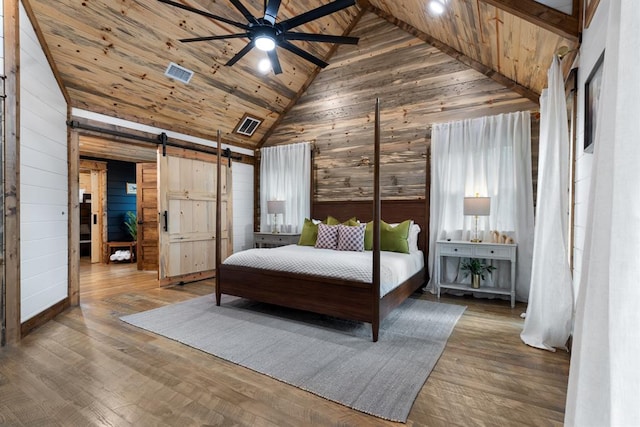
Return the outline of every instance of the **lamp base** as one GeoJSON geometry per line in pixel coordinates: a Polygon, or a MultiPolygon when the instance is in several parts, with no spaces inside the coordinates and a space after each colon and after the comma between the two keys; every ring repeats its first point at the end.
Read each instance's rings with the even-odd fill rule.
{"type": "Polygon", "coordinates": [[[480,239],[470,239],[470,242],[475,243],[479,243],[483,241],[480,239]]]}

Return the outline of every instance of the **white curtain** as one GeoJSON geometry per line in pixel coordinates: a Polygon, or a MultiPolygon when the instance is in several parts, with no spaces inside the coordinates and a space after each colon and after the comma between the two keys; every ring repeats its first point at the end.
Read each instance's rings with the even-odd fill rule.
{"type": "Polygon", "coordinates": [[[638,187],[640,180],[640,58],[640,33],[638,29],[640,10],[637,0],[618,0],[607,2],[610,6],[600,104],[596,133],[581,280],[577,301],[565,420],[567,426],[640,426],[640,307],[640,191],[638,187]]]}
{"type": "Polygon", "coordinates": [[[310,216],[311,145],[307,142],[262,148],[261,152],[260,191],[260,204],[261,208],[260,229],[270,231],[274,219],[273,215],[269,215],[267,211],[267,200],[285,200],[285,212],[277,220],[283,232],[300,233],[305,218],[310,216]]]}
{"type": "Polygon", "coordinates": [[[555,56],[548,72],[548,89],[544,90],[540,99],[540,139],[537,196],[531,281],[526,317],[521,338],[527,345],[555,352],[555,348],[565,348],[571,331],[574,299],[572,279],[568,257],[568,229],[569,139],[564,82],[559,59],[555,56]]]}
{"type": "MultiPolygon", "coordinates": [[[[491,198],[491,212],[489,217],[479,217],[478,229],[487,236],[491,229],[507,233],[518,243],[517,254],[516,294],[519,301],[528,298],[533,236],[533,203],[531,169],[531,135],[529,111],[433,125],[431,148],[432,154],[430,212],[429,271],[434,272],[435,240],[449,236],[455,239],[465,238],[474,227],[473,217],[463,216],[463,197],[468,196],[487,196],[491,198]]],[[[508,287],[509,269],[507,262],[501,261],[486,286],[508,287]]],[[[447,275],[458,275],[457,260],[451,257],[450,261],[457,264],[453,268],[446,264],[443,273],[448,281],[456,279],[447,275]]]]}

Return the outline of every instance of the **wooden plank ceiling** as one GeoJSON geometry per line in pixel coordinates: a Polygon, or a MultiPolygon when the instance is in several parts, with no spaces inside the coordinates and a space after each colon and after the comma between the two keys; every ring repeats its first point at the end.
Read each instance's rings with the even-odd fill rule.
{"type": "MultiPolygon", "coordinates": [[[[241,147],[256,148],[269,143],[267,138],[319,72],[314,65],[283,49],[277,49],[284,73],[277,75],[260,73],[255,66],[263,54],[255,48],[232,67],[224,67],[225,63],[247,44],[247,39],[233,39],[181,44],[180,38],[230,34],[238,31],[232,26],[152,0],[23,0],[73,107],[214,140],[218,128],[222,131],[224,141],[241,147]],[[250,139],[232,132],[246,112],[265,120],[250,139]],[[167,77],[163,73],[171,61],[196,72],[188,86],[167,77]]],[[[546,85],[546,72],[554,52],[560,46],[577,47],[577,16],[565,15],[530,0],[447,0],[447,10],[440,18],[425,13],[425,0],[361,0],[357,5],[296,28],[300,32],[340,35],[356,30],[363,12],[367,10],[406,30],[422,43],[434,43],[447,53],[531,97],[535,97],[546,85]]],[[[182,3],[234,21],[244,22],[242,15],[226,0],[177,0],[182,3]]],[[[284,20],[327,3],[320,0],[283,0],[277,20],[284,20]]],[[[335,49],[331,44],[295,41],[297,46],[330,63],[335,49]]],[[[263,0],[241,0],[255,16],[262,16],[263,0]]],[[[341,45],[340,51],[357,50],[359,46],[341,45]]],[[[388,51],[387,58],[392,63],[394,52],[388,51]]],[[[383,40],[378,49],[386,49],[383,40]]]]}

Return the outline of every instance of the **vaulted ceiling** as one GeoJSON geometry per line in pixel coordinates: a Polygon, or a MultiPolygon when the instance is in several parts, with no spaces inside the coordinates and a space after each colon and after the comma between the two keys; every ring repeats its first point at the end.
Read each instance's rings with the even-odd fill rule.
{"type": "MultiPolygon", "coordinates": [[[[167,5],[157,0],[23,0],[26,8],[72,106],[78,108],[214,140],[218,129],[222,131],[224,141],[241,147],[254,148],[262,146],[282,118],[292,107],[322,69],[284,49],[277,48],[283,72],[277,75],[259,73],[256,64],[265,54],[255,48],[231,67],[223,65],[244,47],[248,40],[239,38],[182,44],[178,39],[212,35],[223,35],[238,32],[231,25],[167,5]],[[232,133],[246,112],[264,120],[251,138],[232,133]],[[188,85],[165,76],[164,72],[171,61],[196,72],[188,85]]],[[[426,0],[360,0],[356,5],[300,26],[295,31],[336,35],[347,35],[356,28],[364,13],[371,13],[402,28],[424,43],[428,43],[526,97],[535,100],[546,84],[546,73],[554,53],[562,45],[574,50],[578,45],[578,1],[574,0],[574,15],[568,15],[532,0],[447,0],[446,12],[439,17],[427,13],[426,0]]],[[[235,21],[245,22],[243,16],[228,0],[175,0],[180,3],[235,21]]],[[[277,18],[279,22],[328,3],[321,0],[283,0],[277,18]]],[[[348,49],[357,52],[359,46],[295,41],[295,45],[328,62],[337,49],[348,49]]],[[[258,0],[241,0],[254,16],[262,16],[264,4],[258,0]]],[[[394,62],[393,50],[385,53],[387,61],[394,62]]],[[[377,49],[384,51],[386,47],[382,41],[377,49]]]]}

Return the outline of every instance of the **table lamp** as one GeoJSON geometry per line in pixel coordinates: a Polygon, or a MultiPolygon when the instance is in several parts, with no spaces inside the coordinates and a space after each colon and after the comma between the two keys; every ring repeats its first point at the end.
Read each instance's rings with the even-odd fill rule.
{"type": "Polygon", "coordinates": [[[280,228],[277,223],[278,215],[280,214],[284,214],[285,210],[285,200],[272,200],[267,202],[267,210],[268,214],[272,214],[274,216],[272,226],[272,233],[280,233],[280,228]]]}
{"type": "Polygon", "coordinates": [[[464,215],[469,216],[473,215],[475,218],[475,226],[474,233],[472,237],[471,242],[481,242],[482,240],[478,238],[478,216],[488,216],[490,213],[490,197],[478,197],[476,194],[476,197],[464,197],[464,215]]]}

